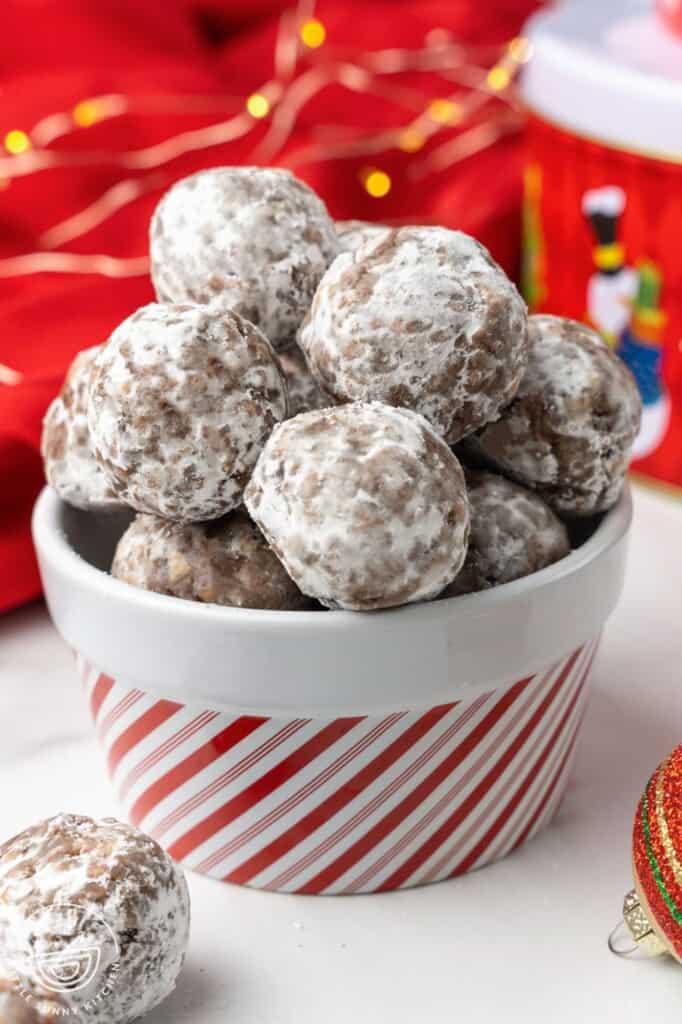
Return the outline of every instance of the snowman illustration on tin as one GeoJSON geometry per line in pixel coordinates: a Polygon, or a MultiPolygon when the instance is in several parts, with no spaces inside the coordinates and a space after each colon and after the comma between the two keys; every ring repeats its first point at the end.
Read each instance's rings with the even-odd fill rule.
{"type": "Polygon", "coordinates": [[[625,247],[619,239],[619,226],[627,201],[625,192],[617,185],[588,190],[583,196],[582,209],[591,225],[596,242],[593,252],[594,271],[587,284],[587,318],[628,366],[637,380],[643,403],[642,425],[633,450],[633,458],[639,459],[651,454],[658,446],[666,431],[671,409],[670,397],[664,387],[661,374],[662,348],[666,317],[660,306],[662,279],[659,268],[651,261],[640,261],[635,268],[627,266],[625,247]]]}

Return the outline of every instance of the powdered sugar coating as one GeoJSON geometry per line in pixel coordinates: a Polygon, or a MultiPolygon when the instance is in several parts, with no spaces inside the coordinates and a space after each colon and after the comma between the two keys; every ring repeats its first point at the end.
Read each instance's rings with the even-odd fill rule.
{"type": "Polygon", "coordinates": [[[336,404],[334,399],[323,391],[310,372],[302,352],[295,346],[279,356],[280,364],[286,378],[289,402],[289,417],[295,416],[302,412],[329,407],[336,404]]]}
{"type": "Polygon", "coordinates": [[[354,403],[345,406],[302,414],[277,427],[268,441],[245,493],[245,504],[299,588],[326,606],[360,610],[377,609],[433,598],[456,576],[465,558],[469,524],[469,512],[462,470],[456,457],[421,415],[375,403],[354,403]]]}
{"type": "Polygon", "coordinates": [[[517,291],[483,247],[468,235],[438,227],[411,227],[395,230],[365,243],[354,253],[340,254],[324,276],[298,338],[313,374],[323,387],[340,401],[375,400],[418,411],[450,444],[494,418],[515,393],[526,363],[526,309],[517,291]]]}
{"type": "Polygon", "coordinates": [[[79,353],[70,366],[60,393],[49,406],[43,423],[41,450],[47,480],[65,502],[82,509],[103,509],[119,507],[120,503],[93,453],[87,419],[87,408],[92,364],[103,346],[94,346],[79,353]]]}
{"type": "Polygon", "coordinates": [[[0,943],[9,961],[31,993],[47,994],[37,966],[49,956],[77,954],[87,947],[99,950],[99,962],[92,982],[82,989],[61,991],[59,999],[76,1013],[91,1001],[85,1019],[100,1024],[126,1024],[154,1008],[173,990],[184,959],[189,930],[189,896],[183,874],[153,840],[137,830],[112,819],[95,820],[78,815],[62,814],[36,825],[0,846],[0,943]],[[108,994],[96,1000],[109,979],[108,994]],[[118,961],[118,971],[111,968],[118,961]]]}
{"type": "Polygon", "coordinates": [[[11,981],[0,978],[0,1024],[41,1024],[39,1015],[34,1011],[26,1000],[19,995],[11,981]]]}
{"type": "Polygon", "coordinates": [[[153,216],[150,229],[151,275],[159,301],[214,303],[233,309],[260,327],[275,347],[282,350],[292,343],[323,272],[339,251],[334,226],[321,199],[288,171],[276,168],[244,167],[221,167],[199,172],[176,183],[161,200],[153,216]]]}
{"type": "Polygon", "coordinates": [[[524,577],[558,561],[571,551],[567,528],[538,495],[497,474],[468,470],[465,475],[471,512],[471,526],[467,556],[462,570],[441,596],[447,597],[480,591],[524,577]]]}
{"type": "Polygon", "coordinates": [[[270,343],[254,325],[228,310],[216,316],[203,306],[150,304],[136,312],[118,327],[94,363],[89,406],[89,425],[97,457],[120,498],[136,510],[182,521],[215,519],[240,505],[242,492],[263,445],[275,424],[287,416],[286,384],[270,343]]]}
{"type": "Polygon", "coordinates": [[[468,442],[504,472],[540,493],[555,511],[570,516],[585,516],[607,510],[618,500],[641,417],[641,401],[637,384],[626,366],[593,331],[582,324],[562,318],[544,315],[529,317],[530,352],[528,366],[515,399],[495,423],[489,425],[468,442]]]}
{"type": "Polygon", "coordinates": [[[380,238],[390,229],[385,225],[361,220],[347,220],[334,222],[341,252],[354,252],[363,244],[368,241],[380,238]]]}
{"type": "Polygon", "coordinates": [[[214,522],[198,524],[179,524],[148,515],[138,515],[119,541],[112,566],[112,575],[125,582],[148,590],[190,600],[238,607],[281,610],[302,610],[311,606],[311,601],[303,595],[269,547],[260,531],[242,510],[214,522]]]}
{"type": "MultiPolygon", "coordinates": [[[[29,991],[24,990],[19,979],[0,974],[0,1024],[46,1024],[66,1015],[67,1009],[55,995],[48,998],[36,997],[29,991]]],[[[0,969],[2,966],[2,955],[0,951],[0,969]]]]}

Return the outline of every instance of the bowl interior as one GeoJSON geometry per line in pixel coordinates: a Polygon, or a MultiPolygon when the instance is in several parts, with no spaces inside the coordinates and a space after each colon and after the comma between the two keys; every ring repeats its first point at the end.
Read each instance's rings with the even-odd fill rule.
{"type": "MultiPolygon", "coordinates": [[[[62,530],[69,545],[83,560],[93,567],[104,572],[109,572],[118,541],[135,517],[135,513],[128,509],[95,512],[81,510],[61,503],[60,514],[62,530]]],[[[589,518],[567,523],[572,547],[574,551],[583,545],[594,535],[603,519],[603,514],[589,518]]]]}
{"type": "Polygon", "coordinates": [[[77,554],[90,565],[99,570],[109,572],[117,544],[123,533],[134,519],[135,514],[132,510],[124,509],[93,513],[62,504],[61,509],[61,526],[68,543],[77,554]]]}

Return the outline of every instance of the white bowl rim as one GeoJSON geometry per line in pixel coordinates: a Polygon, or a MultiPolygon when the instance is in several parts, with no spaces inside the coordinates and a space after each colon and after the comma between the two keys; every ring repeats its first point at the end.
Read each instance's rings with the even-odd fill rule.
{"type": "Polygon", "coordinates": [[[69,543],[59,524],[59,516],[64,504],[51,487],[45,486],[35,503],[33,515],[33,532],[36,546],[61,574],[87,584],[115,600],[123,600],[138,607],[152,609],[183,620],[197,619],[236,624],[245,629],[261,629],[286,624],[286,628],[303,628],[307,631],[347,630],[352,623],[368,617],[394,618],[414,617],[437,610],[451,612],[454,608],[483,610],[504,605],[566,577],[577,574],[589,563],[621,540],[628,531],[632,518],[632,499],[629,486],[625,487],[617,504],[608,511],[592,535],[563,559],[526,577],[481,592],[369,612],[336,610],[331,614],[318,611],[286,611],[237,608],[186,600],[145,590],[118,580],[84,560],[69,543]]]}
{"type": "Polygon", "coordinates": [[[497,688],[544,669],[598,636],[620,595],[632,506],[628,489],[585,543],[559,562],[528,577],[484,592],[374,612],[261,611],[202,604],[148,592],[117,580],[82,559],[63,534],[63,505],[51,489],[45,489],[36,503],[32,528],[50,611],[61,635],[90,665],[141,690],[208,707],[249,713],[321,715],[426,708],[497,688]]]}

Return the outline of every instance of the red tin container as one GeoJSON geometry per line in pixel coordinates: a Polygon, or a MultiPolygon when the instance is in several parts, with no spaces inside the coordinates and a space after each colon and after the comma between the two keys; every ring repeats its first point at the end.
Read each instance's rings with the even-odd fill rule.
{"type": "Polygon", "coordinates": [[[533,55],[524,76],[523,91],[529,115],[525,178],[523,279],[525,295],[533,311],[555,313],[591,322],[629,365],[639,383],[644,405],[643,425],[634,450],[634,470],[682,486],[682,41],[665,27],[648,0],[602,0],[598,3],[571,3],[533,17],[527,29],[533,55]]]}

